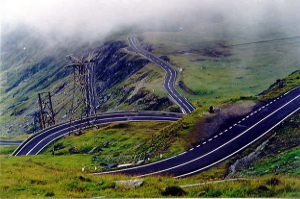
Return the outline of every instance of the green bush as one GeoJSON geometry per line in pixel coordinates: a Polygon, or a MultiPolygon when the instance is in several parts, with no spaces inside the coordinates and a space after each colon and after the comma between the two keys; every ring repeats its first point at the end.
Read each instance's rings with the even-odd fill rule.
{"type": "Polygon", "coordinates": [[[168,187],[164,190],[166,191],[162,191],[162,195],[165,196],[182,196],[186,195],[186,193],[181,187],[175,186],[172,186],[168,187]]]}

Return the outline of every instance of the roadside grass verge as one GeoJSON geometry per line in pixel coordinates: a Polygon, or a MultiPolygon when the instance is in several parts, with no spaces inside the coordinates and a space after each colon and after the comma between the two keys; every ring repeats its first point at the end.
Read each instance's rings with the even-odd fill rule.
{"type": "Polygon", "coordinates": [[[19,146],[0,146],[0,155],[9,155],[13,153],[13,151],[19,146]]]}
{"type": "Polygon", "coordinates": [[[23,135],[9,136],[0,136],[0,139],[3,140],[24,140],[30,137],[32,134],[21,134],[23,135]]]}
{"type": "MultiPolygon", "coordinates": [[[[98,165],[96,171],[100,171],[109,167],[117,166],[115,164],[123,164],[135,162],[146,159],[150,157],[149,152],[145,147],[152,139],[159,130],[171,124],[170,122],[121,122],[119,123],[108,124],[99,126],[99,129],[90,129],[84,130],[84,134],[78,135],[73,134],[50,144],[42,153],[48,155],[62,155],[81,154],[85,154],[93,158],[93,164],[98,165]]],[[[93,167],[91,171],[95,171],[93,167]]],[[[161,148],[157,148],[158,151],[161,148]]]]}
{"type": "MultiPolygon", "coordinates": [[[[247,161],[243,162],[242,166],[236,166],[236,172],[232,177],[254,177],[266,175],[284,175],[292,177],[293,176],[299,176],[300,160],[300,148],[299,144],[300,128],[300,112],[298,112],[285,121],[270,133],[272,136],[268,138],[268,142],[260,150],[255,152],[252,156],[251,161],[247,161]]],[[[241,158],[247,155],[247,153],[243,153],[230,162],[233,163],[237,159],[241,158]]],[[[254,151],[254,147],[252,146],[250,151],[254,151]]]]}
{"type": "MultiPolygon", "coordinates": [[[[0,190],[0,194],[1,198],[43,198],[47,197],[54,198],[87,198],[104,196],[109,198],[118,197],[124,198],[137,197],[163,197],[162,193],[169,187],[208,182],[219,180],[218,173],[222,173],[215,169],[212,169],[191,177],[175,180],[174,178],[166,176],[155,176],[143,178],[143,184],[139,187],[126,187],[117,185],[115,181],[124,180],[135,179],[134,177],[121,175],[91,175],[82,169],[84,165],[90,164],[91,158],[89,155],[50,156],[45,155],[14,157],[0,156],[1,163],[0,190]],[[206,174],[207,178],[202,179],[206,174]]],[[[266,176],[237,181],[233,181],[221,183],[216,183],[186,188],[182,188],[186,193],[185,197],[284,197],[299,197],[299,191],[300,179],[296,177],[288,177],[279,175],[275,177],[279,183],[272,184],[274,176],[266,176]]]]}

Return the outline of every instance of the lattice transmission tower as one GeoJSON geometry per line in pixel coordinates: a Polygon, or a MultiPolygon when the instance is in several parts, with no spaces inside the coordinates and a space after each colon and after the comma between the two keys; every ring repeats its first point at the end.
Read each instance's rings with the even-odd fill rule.
{"type": "Polygon", "coordinates": [[[74,88],[73,92],[75,92],[77,86],[78,88],[79,86],[83,101],[85,105],[84,116],[87,117],[95,116],[96,114],[95,97],[95,71],[94,73],[95,67],[95,62],[94,58],[97,56],[89,53],[89,56],[85,58],[84,57],[80,59],[72,55],[68,55],[67,58],[69,58],[72,62],[72,63],[64,66],[68,68],[72,67],[73,69],[74,81],[74,88]]]}
{"type": "Polygon", "coordinates": [[[53,109],[52,103],[51,96],[50,92],[45,92],[43,93],[38,93],[38,99],[40,111],[40,124],[42,129],[46,128],[47,127],[51,126],[55,124],[55,115],[53,109]]]}

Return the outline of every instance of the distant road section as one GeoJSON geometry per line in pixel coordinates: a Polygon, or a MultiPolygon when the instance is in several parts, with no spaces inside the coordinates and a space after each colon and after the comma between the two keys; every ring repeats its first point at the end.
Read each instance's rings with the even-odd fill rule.
{"type": "Polygon", "coordinates": [[[128,39],[131,47],[132,49],[158,65],[164,69],[166,73],[164,84],[164,87],[173,101],[181,108],[183,114],[188,114],[195,110],[195,107],[182,95],[174,88],[175,83],[177,76],[177,71],[170,66],[168,64],[151,54],[146,52],[138,47],[135,42],[135,40],[133,37],[129,37],[128,39]]]}
{"type": "Polygon", "coordinates": [[[47,128],[32,136],[26,140],[13,152],[12,156],[29,155],[36,155],[40,153],[44,148],[52,142],[68,134],[73,131],[98,125],[117,122],[143,121],[175,121],[179,120],[182,116],[182,114],[175,113],[159,112],[118,112],[114,113],[108,113],[88,118],[79,119],[71,122],[71,126],[69,122],[61,123],[47,128]]]}
{"type": "Polygon", "coordinates": [[[0,146],[12,146],[21,144],[23,141],[21,140],[0,140],[0,146]]]}
{"type": "Polygon", "coordinates": [[[288,40],[293,39],[300,39],[300,36],[295,36],[293,37],[289,37],[279,38],[267,40],[264,40],[249,42],[236,44],[226,45],[226,47],[240,46],[252,44],[266,43],[276,41],[288,40]]]}

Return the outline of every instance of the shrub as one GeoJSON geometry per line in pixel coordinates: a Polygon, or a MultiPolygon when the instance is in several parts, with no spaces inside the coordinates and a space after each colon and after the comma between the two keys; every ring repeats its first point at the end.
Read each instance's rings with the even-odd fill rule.
{"type": "Polygon", "coordinates": [[[259,187],[258,185],[258,190],[261,191],[268,191],[269,190],[266,186],[262,185],[260,185],[259,187]]]}
{"type": "Polygon", "coordinates": [[[186,193],[181,187],[175,186],[169,186],[171,187],[167,187],[162,193],[163,196],[182,196],[186,195],[186,193]]]}
{"type": "Polygon", "coordinates": [[[44,195],[47,197],[51,197],[55,196],[55,193],[51,191],[52,192],[48,192],[44,195]]]}
{"type": "Polygon", "coordinates": [[[274,177],[270,179],[268,179],[266,183],[268,184],[266,185],[276,186],[274,185],[279,185],[281,183],[279,179],[274,177]]]}

